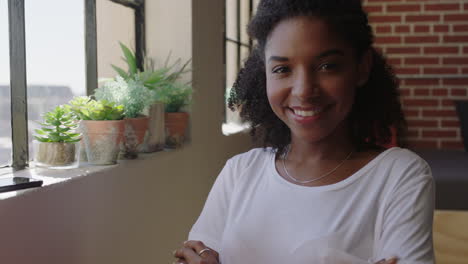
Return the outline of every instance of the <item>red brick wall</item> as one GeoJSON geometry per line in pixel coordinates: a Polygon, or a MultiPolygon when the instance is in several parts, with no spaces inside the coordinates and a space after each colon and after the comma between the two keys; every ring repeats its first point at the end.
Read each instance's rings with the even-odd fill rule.
{"type": "Polygon", "coordinates": [[[395,69],[400,81],[401,96],[404,109],[409,125],[409,142],[411,147],[418,148],[443,149],[463,149],[460,127],[453,100],[468,100],[468,0],[364,0],[364,5],[367,11],[376,36],[376,46],[384,52],[395,69]]]}

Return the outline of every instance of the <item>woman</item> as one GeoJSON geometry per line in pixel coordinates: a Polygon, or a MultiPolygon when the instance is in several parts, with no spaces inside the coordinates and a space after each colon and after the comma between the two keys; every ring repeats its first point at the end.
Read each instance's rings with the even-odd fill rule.
{"type": "Polygon", "coordinates": [[[262,0],[248,28],[250,36],[256,40],[256,45],[240,73],[231,94],[230,106],[240,108],[243,119],[251,124],[253,134],[264,143],[265,148],[253,150],[230,159],[218,177],[209,195],[202,213],[190,232],[189,239],[174,254],[179,263],[212,263],[235,264],[266,263],[397,263],[433,263],[432,233],[433,197],[433,185],[431,173],[427,163],[410,151],[397,147],[386,149],[381,147],[390,141],[392,128],[401,136],[406,125],[399,102],[396,81],[384,58],[372,46],[373,34],[359,0],[262,0]]]}

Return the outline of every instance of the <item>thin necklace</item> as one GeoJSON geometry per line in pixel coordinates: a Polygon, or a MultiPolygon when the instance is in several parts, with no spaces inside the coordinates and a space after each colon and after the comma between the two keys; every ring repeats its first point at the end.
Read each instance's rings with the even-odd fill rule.
{"type": "Polygon", "coordinates": [[[286,167],[285,161],[289,153],[291,147],[289,146],[287,149],[287,150],[282,159],[283,168],[287,176],[293,181],[300,184],[304,184],[314,182],[324,178],[329,175],[336,171],[339,167],[343,165],[345,161],[346,161],[350,158],[353,153],[353,151],[350,152],[344,160],[340,162],[337,166],[330,171],[322,175],[317,178],[309,180],[303,181],[297,179],[291,176],[288,171],[286,167]]]}

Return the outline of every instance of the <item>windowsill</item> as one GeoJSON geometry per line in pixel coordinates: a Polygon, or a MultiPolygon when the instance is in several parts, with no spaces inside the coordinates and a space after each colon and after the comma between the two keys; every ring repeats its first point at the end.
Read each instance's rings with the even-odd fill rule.
{"type": "Polygon", "coordinates": [[[249,130],[250,129],[248,124],[239,124],[234,122],[230,122],[228,123],[223,123],[222,126],[222,131],[223,135],[227,136],[240,133],[247,133],[249,130]]]}
{"type": "Polygon", "coordinates": [[[80,165],[78,168],[61,170],[57,169],[50,169],[38,167],[35,167],[33,161],[31,167],[18,171],[14,171],[10,168],[0,168],[0,178],[7,177],[24,177],[37,179],[43,181],[42,187],[31,188],[20,190],[0,193],[0,200],[4,200],[26,194],[34,193],[35,191],[47,189],[54,185],[62,184],[78,178],[89,176],[106,171],[110,173],[118,170],[120,166],[130,163],[138,161],[152,159],[160,153],[163,152],[173,152],[173,149],[166,149],[162,151],[151,153],[140,153],[138,158],[133,160],[118,160],[118,163],[114,165],[101,165],[103,166],[90,165],[86,163],[80,165]]]}

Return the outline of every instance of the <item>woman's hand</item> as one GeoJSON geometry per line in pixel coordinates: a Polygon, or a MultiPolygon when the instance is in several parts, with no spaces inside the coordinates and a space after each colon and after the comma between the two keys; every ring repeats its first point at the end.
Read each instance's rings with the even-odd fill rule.
{"type": "Polygon", "coordinates": [[[174,256],[178,260],[174,263],[187,264],[219,264],[219,254],[214,250],[205,246],[203,242],[199,241],[194,241],[192,240],[184,242],[183,247],[175,251],[174,252],[174,256]]]}
{"type": "Polygon", "coordinates": [[[387,260],[385,259],[383,259],[375,263],[376,264],[397,264],[398,258],[394,257],[387,260]]]}

